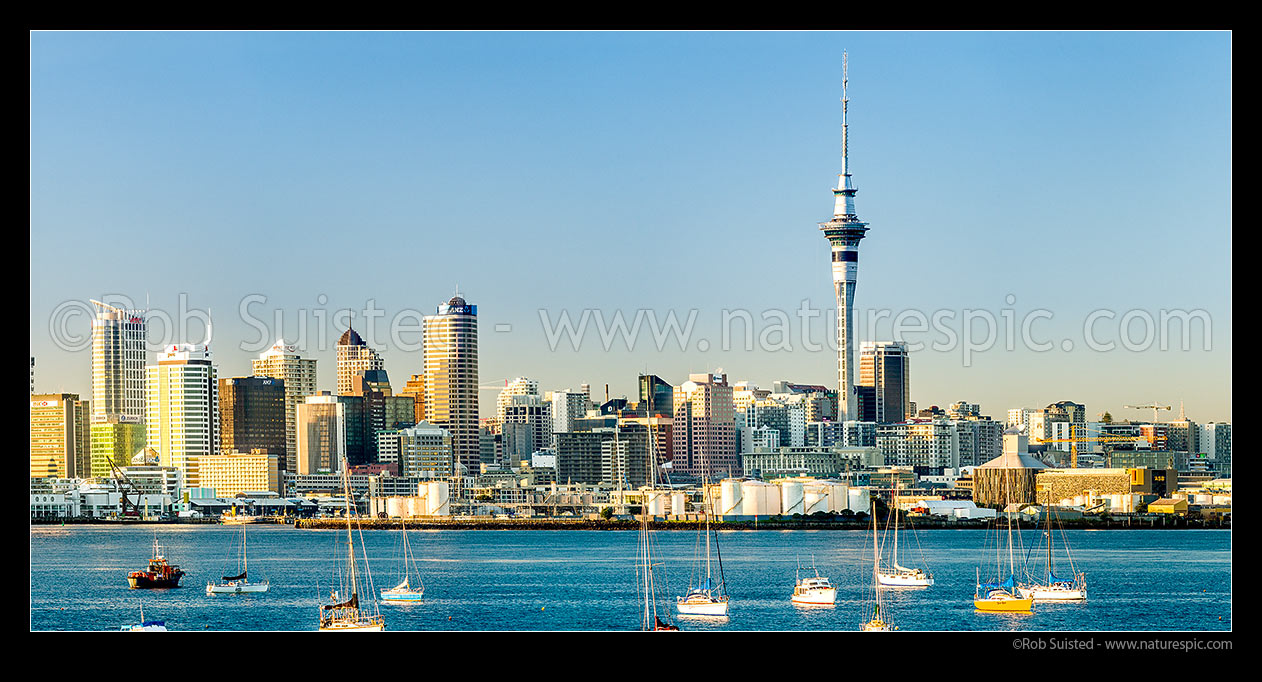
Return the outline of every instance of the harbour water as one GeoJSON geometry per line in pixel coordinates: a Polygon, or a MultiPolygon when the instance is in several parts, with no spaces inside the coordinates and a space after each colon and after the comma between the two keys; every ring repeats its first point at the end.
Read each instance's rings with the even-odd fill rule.
{"type": "MultiPolygon", "coordinates": [[[[257,595],[205,595],[205,584],[235,567],[241,527],[196,525],[118,526],[33,526],[31,530],[31,630],[103,630],[138,621],[142,600],[146,618],[165,620],[170,630],[316,630],[318,605],[327,599],[345,555],[345,532],[298,530],[285,526],[249,526],[250,579],[269,579],[271,591],[257,595]],[[187,571],[179,589],[129,590],[125,574],[146,567],[155,531],[171,562],[187,571]]],[[[1066,530],[1076,567],[1087,574],[1089,602],[1036,605],[1032,614],[980,614],[971,605],[977,567],[996,561],[980,530],[930,530],[900,537],[900,563],[919,566],[920,550],[937,583],[931,588],[886,590],[887,618],[903,630],[953,631],[968,630],[1045,631],[1131,630],[1223,631],[1231,628],[1231,534],[1225,530],[1066,530]]],[[[634,630],[638,626],[639,604],[635,571],[637,533],[633,531],[440,531],[410,531],[411,546],[426,586],[423,604],[380,604],[388,630],[634,630]]],[[[857,630],[871,591],[871,536],[861,531],[791,531],[727,531],[720,533],[722,559],[732,605],[727,620],[680,618],[674,612],[673,599],[687,590],[698,535],[692,531],[655,532],[654,559],[665,567],[667,588],[661,603],[683,630],[857,630]],[[809,566],[813,554],[816,566],[839,587],[835,607],[795,607],[789,603],[797,560],[809,566]]],[[[395,585],[401,571],[398,531],[362,532],[376,590],[395,585]]],[[[1042,531],[1024,529],[1018,564],[1042,531]]]]}

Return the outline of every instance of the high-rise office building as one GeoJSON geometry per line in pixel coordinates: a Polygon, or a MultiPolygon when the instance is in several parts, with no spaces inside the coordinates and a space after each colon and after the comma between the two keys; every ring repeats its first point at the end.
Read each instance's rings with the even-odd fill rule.
{"type": "Polygon", "coordinates": [[[142,419],[121,415],[94,416],[90,425],[91,455],[90,476],[98,479],[112,476],[113,467],[124,467],[129,465],[132,457],[146,445],[146,427],[142,419]]]}
{"type": "Polygon", "coordinates": [[[496,414],[502,425],[506,406],[510,404],[514,396],[540,396],[538,380],[522,377],[518,377],[506,383],[497,398],[497,410],[496,414]]]}
{"type": "Polygon", "coordinates": [[[503,450],[508,460],[508,466],[517,466],[523,461],[529,463],[532,453],[551,447],[553,439],[553,431],[551,410],[552,403],[544,400],[536,394],[509,395],[508,400],[501,408],[503,419],[501,426],[504,446],[503,450]]]}
{"type": "Polygon", "coordinates": [[[425,421],[413,426],[389,433],[382,436],[397,441],[399,476],[433,479],[446,478],[452,476],[452,435],[446,430],[425,421]]]}
{"type": "Polygon", "coordinates": [[[399,394],[401,396],[408,396],[413,399],[414,419],[414,423],[418,424],[426,419],[424,394],[425,378],[425,374],[412,374],[399,394]]]}
{"type": "Polygon", "coordinates": [[[34,394],[30,396],[30,478],[81,478],[90,476],[89,401],[81,401],[78,394],[63,393],[59,394],[34,394]]]}
{"type": "Polygon", "coordinates": [[[231,452],[244,453],[259,451],[276,456],[278,466],[287,459],[286,389],[283,380],[259,376],[220,379],[218,383],[220,430],[220,452],[225,453],[231,452]]]}
{"type": "Polygon", "coordinates": [[[639,391],[639,403],[637,407],[638,411],[645,416],[652,417],[657,415],[674,416],[674,387],[668,382],[655,375],[639,375],[638,379],[639,391]]]}
{"type": "Polygon", "coordinates": [[[868,224],[858,219],[855,206],[856,189],[853,184],[848,164],[848,98],[847,93],[848,77],[846,59],[843,55],[842,159],[837,188],[833,190],[834,198],[834,215],[831,221],[819,224],[831,247],[832,270],[837,310],[838,367],[839,378],[838,419],[844,421],[855,419],[854,374],[852,364],[854,340],[853,308],[856,284],[859,244],[868,230],[868,224]]]}
{"type": "MultiPolygon", "coordinates": [[[[409,396],[393,396],[386,370],[362,370],[355,373],[350,392],[350,396],[362,399],[363,422],[362,428],[364,447],[364,463],[379,463],[377,447],[379,433],[411,426],[416,423],[413,398],[409,396]]],[[[362,463],[352,459],[352,464],[362,463]]]]}
{"type": "Polygon", "coordinates": [[[157,364],[147,366],[146,431],[147,446],[159,453],[161,465],[180,469],[186,487],[200,486],[197,463],[198,456],[220,453],[217,370],[212,363],[213,356],[209,346],[197,344],[176,344],[167,347],[157,355],[157,364]]]}
{"type": "Polygon", "coordinates": [[[307,397],[298,407],[298,436],[297,473],[301,475],[340,472],[343,457],[352,466],[366,464],[364,424],[364,400],[362,396],[344,396],[321,392],[307,397]]]}
{"type": "Polygon", "coordinates": [[[913,416],[910,399],[908,346],[901,342],[865,342],[860,346],[859,383],[873,388],[874,422],[885,424],[902,422],[913,416]]]}
{"type": "Polygon", "coordinates": [[[336,348],[337,358],[337,395],[351,395],[356,381],[356,374],[361,371],[384,370],[384,360],[375,350],[367,346],[358,333],[349,327],[339,340],[336,348]]]}
{"type": "Polygon", "coordinates": [[[717,480],[725,477],[742,475],[738,459],[732,391],[724,373],[711,374],[691,374],[688,381],[675,389],[673,401],[675,410],[672,426],[673,448],[673,471],[698,480],[717,480]]]}
{"type": "Polygon", "coordinates": [[[252,371],[255,376],[271,377],[282,381],[285,389],[285,457],[278,463],[282,471],[295,471],[297,467],[297,408],[308,396],[317,393],[317,360],[301,358],[295,345],[288,345],[281,339],[268,350],[252,361],[252,371]]]}
{"type": "Polygon", "coordinates": [[[123,415],[143,420],[146,416],[146,323],[143,311],[129,311],[93,300],[98,312],[92,322],[93,416],[123,415]]]}
{"type": "MultiPolygon", "coordinates": [[[[574,420],[585,417],[590,404],[588,396],[580,391],[562,390],[549,393],[551,405],[552,429],[554,434],[573,430],[574,420]]],[[[555,436],[551,440],[551,444],[555,446],[555,436]]]]}
{"type": "Polygon", "coordinates": [[[457,466],[452,468],[459,474],[474,477],[480,470],[480,446],[478,430],[478,361],[477,306],[469,304],[458,295],[438,307],[435,314],[424,318],[425,413],[428,421],[451,432],[453,456],[457,466]]]}

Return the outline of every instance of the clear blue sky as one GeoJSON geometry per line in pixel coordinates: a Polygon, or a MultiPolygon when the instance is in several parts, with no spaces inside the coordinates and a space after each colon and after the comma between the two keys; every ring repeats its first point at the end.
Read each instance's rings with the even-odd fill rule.
{"type": "MultiPolygon", "coordinates": [[[[960,349],[913,353],[911,397],[923,406],[968,399],[1000,419],[1007,408],[1071,399],[1116,416],[1152,416],[1120,406],[1156,400],[1185,408],[1199,422],[1231,417],[1231,36],[1227,33],[106,33],[74,32],[31,35],[31,347],[38,360],[36,390],[91,392],[90,353],[58,350],[49,331],[50,316],[64,302],[119,294],[175,315],[181,292],[191,307],[214,312],[214,347],[222,376],[249,374],[249,354],[238,347],[259,335],[237,312],[246,295],[266,295],[255,316],[283,315],[286,339],[297,336],[299,310],[363,308],[370,298],[389,317],[406,308],[429,313],[457,287],[480,311],[482,384],[520,375],[539,379],[545,390],[610,383],[613,395],[634,394],[636,373],[646,368],[678,384],[691,372],[723,366],[732,380],[836,383],[834,356],[830,352],[718,350],[721,311],[832,307],[828,248],[815,223],[830,218],[840,150],[841,53],[850,52],[851,154],[859,215],[872,227],[861,248],[857,307],[921,312],[977,310],[1054,313],[1032,326],[1055,350],[994,347],[963,362],[960,349]],[[646,340],[606,352],[594,340],[549,351],[538,310],[577,317],[587,308],[633,317],[637,309],[698,313],[692,344],[659,352],[646,340]],[[1203,310],[1212,321],[1211,350],[1193,333],[1192,350],[1062,350],[1061,339],[1081,339],[1084,317],[1094,311],[1203,310]]],[[[420,371],[422,355],[379,341],[395,384],[420,371]]],[[[334,388],[332,347],[307,352],[320,360],[321,388],[334,388]]],[[[889,319],[860,337],[890,339],[889,319]]],[[[69,324],[86,335],[87,318],[69,324]]]]}

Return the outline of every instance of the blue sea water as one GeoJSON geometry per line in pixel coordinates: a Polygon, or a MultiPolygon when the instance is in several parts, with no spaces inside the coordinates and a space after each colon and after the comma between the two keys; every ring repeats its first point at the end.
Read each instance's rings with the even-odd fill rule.
{"type": "MultiPolygon", "coordinates": [[[[103,631],[138,622],[142,601],[146,619],[164,619],[169,630],[315,630],[318,604],[326,601],[345,556],[345,533],[256,524],[248,529],[251,579],[268,578],[272,589],[261,595],[205,595],[205,583],[234,571],[241,528],[203,525],[157,526],[36,526],[31,529],[31,629],[103,631]],[[188,573],[176,590],[129,590],[125,574],[146,567],[156,532],[169,560],[188,573]]],[[[972,603],[976,571],[995,564],[994,548],[981,530],[928,530],[900,536],[902,564],[927,566],[936,575],[934,587],[885,590],[886,619],[904,630],[948,631],[1231,630],[1231,533],[1217,530],[1070,530],[1065,532],[1077,570],[1087,572],[1089,602],[1036,605],[1032,614],[977,614],[972,603]]],[[[637,533],[633,531],[572,531],[412,530],[408,536],[426,588],[423,604],[379,604],[389,630],[633,630],[639,627],[640,605],[636,582],[637,533]]],[[[655,555],[666,575],[660,605],[683,630],[857,630],[871,597],[871,535],[860,531],[761,531],[719,532],[724,572],[731,601],[729,618],[720,620],[679,617],[673,612],[673,598],[686,592],[694,566],[698,535],[688,531],[655,531],[655,555]],[[798,560],[809,566],[813,556],[816,567],[839,588],[834,607],[796,607],[789,602],[798,560]]],[[[401,572],[399,530],[362,532],[376,591],[396,585],[401,572]]],[[[1041,531],[1026,529],[1015,559],[1020,563],[1041,531]]]]}

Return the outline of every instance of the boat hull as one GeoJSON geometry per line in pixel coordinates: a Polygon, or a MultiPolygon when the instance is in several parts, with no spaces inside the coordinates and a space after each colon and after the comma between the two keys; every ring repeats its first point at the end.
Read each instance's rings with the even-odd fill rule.
{"type": "Polygon", "coordinates": [[[1029,612],[1032,610],[1033,598],[1010,598],[998,598],[974,599],[975,608],[979,611],[986,612],[1029,612]]]}
{"type": "Polygon", "coordinates": [[[892,630],[891,626],[887,623],[878,620],[874,620],[864,624],[860,630],[864,632],[888,632],[892,630]]]}
{"type": "Polygon", "coordinates": [[[925,587],[932,586],[934,582],[933,578],[928,576],[920,576],[905,574],[891,574],[879,573],[878,578],[880,585],[898,587],[925,587]]]}
{"type": "Polygon", "coordinates": [[[422,601],[423,596],[423,592],[396,592],[382,591],[380,594],[381,601],[388,602],[418,603],[422,601]]]}
{"type": "Polygon", "coordinates": [[[207,594],[229,594],[262,593],[267,592],[269,588],[269,583],[265,582],[261,583],[229,584],[208,584],[206,590],[207,594]]]}
{"type": "Polygon", "coordinates": [[[164,632],[168,631],[164,623],[160,621],[161,622],[146,623],[138,625],[128,626],[124,626],[121,630],[125,632],[164,632]]]}
{"type": "Polygon", "coordinates": [[[1042,602],[1077,601],[1086,601],[1086,589],[1072,588],[1054,588],[1046,586],[1032,586],[1028,587],[1019,587],[1021,596],[1042,602]]]}
{"type": "Polygon", "coordinates": [[[385,631],[384,623],[374,622],[336,622],[331,624],[319,627],[320,632],[360,632],[385,631]]]}
{"type": "Polygon", "coordinates": [[[179,581],[182,575],[166,576],[153,576],[146,574],[133,574],[128,576],[128,581],[130,589],[166,589],[179,587],[179,581]]]}
{"type": "Polygon", "coordinates": [[[677,602],[677,610],[680,615],[701,616],[726,616],[728,613],[728,604],[727,600],[718,600],[720,601],[702,602],[685,602],[681,601],[677,602]]]}
{"type": "Polygon", "coordinates": [[[795,594],[791,597],[791,602],[795,604],[804,605],[835,605],[836,595],[836,589],[813,590],[805,593],[795,594]]]}

